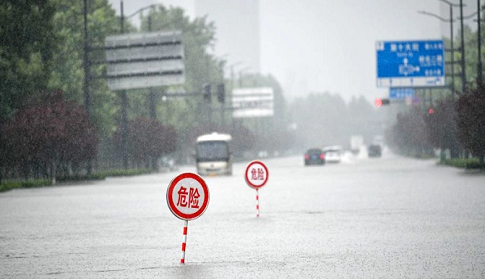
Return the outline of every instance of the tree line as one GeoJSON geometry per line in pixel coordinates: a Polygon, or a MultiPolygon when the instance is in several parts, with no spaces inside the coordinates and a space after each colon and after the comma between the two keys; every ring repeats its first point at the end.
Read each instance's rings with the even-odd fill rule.
{"type": "MultiPolygon", "coordinates": [[[[0,139],[1,173],[8,178],[42,178],[85,173],[90,165],[99,170],[121,168],[122,127],[121,100],[119,94],[108,89],[106,81],[101,78],[105,73],[104,52],[96,49],[103,46],[106,36],[120,33],[120,18],[107,0],[89,0],[87,9],[88,53],[84,49],[84,32],[83,1],[53,0],[0,1],[0,139]],[[91,115],[87,115],[84,108],[84,77],[83,58],[86,54],[90,62],[89,84],[91,115]]],[[[272,86],[275,96],[274,117],[257,119],[232,119],[230,110],[220,115],[221,104],[214,98],[209,102],[203,100],[202,95],[182,98],[171,98],[170,92],[200,92],[206,82],[214,86],[224,82],[227,93],[233,89],[233,81],[224,78],[225,61],[207,52],[216,42],[216,26],[205,17],[190,19],[182,9],[157,5],[140,15],[141,25],[139,30],[125,20],[124,33],[166,30],[182,30],[185,55],[185,85],[153,88],[157,96],[156,119],[150,118],[149,89],[128,90],[128,155],[130,168],[153,167],[157,158],[174,153],[180,160],[190,160],[195,139],[200,134],[215,131],[232,133],[236,155],[243,155],[249,151],[265,150],[272,152],[284,151],[293,148],[300,150],[312,146],[346,144],[352,134],[364,135],[368,144],[374,135],[382,133],[384,116],[362,97],[354,98],[347,104],[338,94],[314,93],[287,103],[279,83],[272,75],[246,74],[239,80],[243,87],[272,86]]],[[[390,144],[397,150],[410,153],[435,147],[451,150],[453,155],[458,155],[463,148],[483,159],[483,113],[482,88],[472,84],[476,76],[469,74],[469,92],[458,95],[457,101],[434,100],[434,114],[429,115],[416,108],[399,115],[394,126],[387,133],[390,144]]],[[[471,73],[476,61],[476,34],[466,27],[467,72],[471,73]]],[[[459,61],[460,53],[454,53],[455,61],[459,61]]]]}
{"type": "MultiPolygon", "coordinates": [[[[2,158],[1,173],[8,178],[37,178],[61,176],[86,173],[90,165],[99,170],[120,168],[123,151],[121,101],[119,94],[108,89],[106,81],[101,78],[106,72],[102,48],[106,36],[120,33],[121,19],[107,0],[88,0],[87,12],[88,50],[84,49],[84,30],[83,1],[53,0],[32,0],[20,1],[8,0],[0,2],[0,122],[0,154],[2,158]],[[89,85],[91,116],[86,115],[84,108],[84,69],[83,58],[86,54],[90,63],[89,85]]],[[[203,101],[202,94],[183,98],[172,98],[169,92],[200,92],[206,82],[213,85],[224,83],[227,92],[232,90],[232,82],[224,78],[225,61],[207,52],[216,42],[216,26],[204,17],[191,20],[182,9],[157,5],[140,15],[141,23],[140,31],[128,21],[124,22],[124,33],[166,30],[181,30],[183,35],[186,84],[180,86],[152,88],[156,95],[156,119],[150,119],[149,89],[128,90],[128,141],[127,150],[130,168],[154,167],[156,159],[165,155],[174,154],[182,160],[190,159],[196,136],[214,131],[230,132],[233,136],[236,154],[264,145],[260,137],[257,142],[254,128],[244,121],[231,119],[230,110],[223,115],[211,110],[222,106],[214,98],[208,103],[203,101]]],[[[285,103],[281,88],[273,77],[256,74],[251,78],[255,86],[275,86],[276,111],[278,116],[285,114],[285,103]]],[[[281,144],[272,146],[280,148],[289,143],[284,140],[285,125],[280,117],[274,121],[263,120],[271,125],[265,138],[277,138],[281,144]]]]}
{"type": "MultiPolygon", "coordinates": [[[[430,89],[430,100],[411,107],[408,111],[398,114],[395,124],[386,132],[390,145],[397,151],[404,154],[419,156],[433,153],[432,148],[439,148],[442,152],[449,151],[450,158],[465,158],[474,157],[479,159],[482,167],[484,167],[485,145],[485,89],[483,82],[479,80],[478,53],[484,54],[483,46],[478,50],[479,45],[477,40],[478,30],[474,32],[466,25],[464,30],[466,57],[465,69],[467,77],[465,93],[455,89],[461,88],[462,82],[459,78],[452,79],[451,75],[447,74],[446,81],[449,89],[430,89]],[[454,93],[451,88],[455,88],[454,93]],[[454,83],[454,87],[450,84],[454,83]]],[[[460,61],[462,52],[454,52],[446,51],[446,61],[451,61],[452,56],[455,61],[460,61]]],[[[450,38],[444,38],[446,48],[451,49],[450,38]]],[[[459,65],[455,65],[455,74],[460,74],[463,70],[459,65]]],[[[451,73],[451,65],[447,65],[446,73],[451,73]]],[[[420,97],[425,100],[425,92],[420,97]]],[[[460,41],[458,35],[454,42],[460,41]]],[[[482,35],[482,39],[484,35],[482,26],[482,35]]]]}

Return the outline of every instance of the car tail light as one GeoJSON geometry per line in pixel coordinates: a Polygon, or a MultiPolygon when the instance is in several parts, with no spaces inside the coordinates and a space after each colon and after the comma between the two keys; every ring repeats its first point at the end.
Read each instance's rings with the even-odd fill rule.
{"type": "Polygon", "coordinates": [[[320,154],[320,159],[323,159],[321,160],[325,159],[325,154],[320,154]]]}
{"type": "Polygon", "coordinates": [[[304,159],[309,159],[309,155],[307,154],[306,153],[304,157],[306,158],[304,159]]]}

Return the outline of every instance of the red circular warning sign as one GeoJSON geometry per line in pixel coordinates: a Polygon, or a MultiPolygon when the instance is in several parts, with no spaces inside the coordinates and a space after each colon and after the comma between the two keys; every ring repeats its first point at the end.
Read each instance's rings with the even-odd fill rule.
{"type": "Polygon", "coordinates": [[[168,207],[175,216],[183,220],[192,220],[197,218],[202,215],[208,206],[209,198],[209,190],[204,180],[198,175],[194,173],[183,173],[175,177],[168,186],[166,195],[168,207]]]}
{"type": "Polygon", "coordinates": [[[250,187],[258,189],[259,188],[263,187],[266,183],[269,175],[268,170],[266,166],[263,162],[259,161],[253,161],[248,164],[245,174],[245,179],[247,183],[250,187]]]}

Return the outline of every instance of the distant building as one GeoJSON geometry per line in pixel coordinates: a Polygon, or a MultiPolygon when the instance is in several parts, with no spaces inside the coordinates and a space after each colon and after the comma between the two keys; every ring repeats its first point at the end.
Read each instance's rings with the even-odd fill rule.
{"type": "MultiPolygon", "coordinates": [[[[259,4],[259,0],[199,0],[195,2],[195,11],[196,17],[201,17],[207,15],[208,22],[213,21],[216,26],[216,36],[217,40],[215,45],[214,54],[218,57],[224,57],[228,62],[228,66],[235,63],[241,62],[238,66],[239,69],[246,68],[245,73],[255,73],[260,72],[260,35],[259,4]]],[[[239,70],[235,69],[236,73],[239,70]]]]}

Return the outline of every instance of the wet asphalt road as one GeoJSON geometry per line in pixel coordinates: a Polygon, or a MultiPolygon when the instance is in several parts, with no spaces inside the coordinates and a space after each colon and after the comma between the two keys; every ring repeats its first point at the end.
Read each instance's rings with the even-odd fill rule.
{"type": "Polygon", "coordinates": [[[206,177],[211,196],[208,209],[198,220],[189,221],[186,260],[185,266],[180,264],[183,221],[176,218],[168,209],[165,197],[167,187],[171,179],[183,171],[195,172],[194,166],[183,167],[177,172],[126,178],[114,178],[82,185],[16,190],[0,194],[0,278],[485,278],[485,175],[436,165],[434,160],[408,159],[386,154],[383,158],[375,159],[345,157],[343,163],[304,167],[302,156],[265,160],[270,172],[268,184],[260,191],[261,216],[256,219],[255,192],[244,183],[243,173],[247,163],[236,163],[233,177],[206,177]]]}

